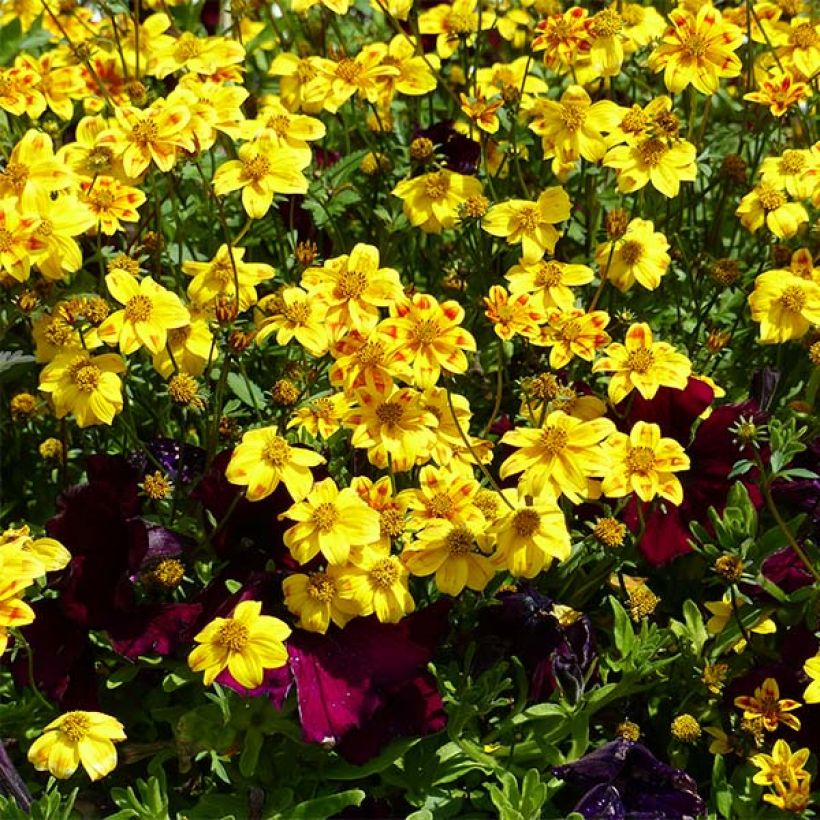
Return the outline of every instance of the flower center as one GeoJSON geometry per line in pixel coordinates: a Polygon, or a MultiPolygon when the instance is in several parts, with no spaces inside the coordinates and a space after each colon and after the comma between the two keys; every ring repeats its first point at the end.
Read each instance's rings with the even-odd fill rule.
{"type": "Polygon", "coordinates": [[[300,84],[306,83],[313,79],[317,76],[317,72],[313,65],[306,59],[301,59],[297,65],[296,76],[300,84]]]}
{"type": "Polygon", "coordinates": [[[709,46],[709,42],[707,38],[701,34],[694,33],[688,36],[682,42],[682,50],[691,57],[700,58],[704,56],[709,46]]]}
{"type": "Polygon", "coordinates": [[[592,19],[592,23],[591,28],[596,37],[610,37],[620,32],[623,26],[623,20],[620,14],[613,9],[605,9],[595,15],[592,19]]]}
{"type": "Polygon", "coordinates": [[[779,164],[779,169],[782,174],[787,175],[792,175],[803,171],[806,165],[806,160],[805,156],[802,152],[795,150],[785,150],[779,164]]]}
{"type": "Polygon", "coordinates": [[[69,740],[76,743],[86,737],[90,728],[90,721],[85,713],[77,711],[66,713],[60,723],[59,729],[69,740]]]}
{"type": "Polygon", "coordinates": [[[159,134],[158,126],[152,118],[148,117],[132,127],[131,135],[134,142],[143,147],[149,144],[157,141],[159,134]]]}
{"type": "Polygon", "coordinates": [[[87,202],[99,212],[110,210],[116,201],[114,193],[110,190],[97,188],[88,195],[87,202]]]}
{"type": "Polygon", "coordinates": [[[643,9],[640,5],[629,3],[630,4],[625,4],[621,10],[621,15],[625,24],[630,27],[639,25],[643,22],[645,14],[643,9]]]}
{"type": "Polygon", "coordinates": [[[654,355],[652,351],[646,348],[641,348],[632,351],[628,354],[626,363],[628,369],[642,374],[647,372],[654,365],[654,355]]]}
{"type": "Polygon", "coordinates": [[[819,39],[814,27],[811,23],[802,23],[794,28],[790,34],[790,43],[797,48],[807,49],[817,45],[819,39]]]}
{"type": "Polygon", "coordinates": [[[198,39],[190,32],[186,32],[178,39],[175,50],[175,56],[178,62],[182,63],[190,59],[198,56],[201,52],[201,45],[198,39]]]}
{"type": "Polygon", "coordinates": [[[324,533],[330,532],[338,519],[338,511],[335,505],[331,502],[326,502],[317,506],[313,512],[313,522],[320,531],[324,533]]]}
{"type": "Polygon", "coordinates": [[[640,242],[633,240],[626,240],[620,248],[620,254],[624,262],[628,265],[634,265],[643,257],[644,249],[640,242]]]}
{"type": "Polygon", "coordinates": [[[548,426],[542,431],[541,438],[541,446],[549,456],[554,456],[563,450],[567,444],[568,436],[566,431],[560,428],[552,426],[548,426]]]}
{"type": "Polygon", "coordinates": [[[398,424],[402,420],[404,413],[404,409],[402,405],[392,402],[384,402],[375,409],[375,414],[381,424],[392,427],[398,424]]]}
{"type": "Polygon", "coordinates": [[[423,345],[429,345],[436,341],[439,334],[439,328],[438,323],[432,320],[424,320],[416,323],[412,330],[412,335],[416,343],[423,345]]]}
{"type": "Polygon", "coordinates": [[[560,266],[554,262],[542,262],[535,277],[535,283],[538,287],[547,288],[558,286],[561,282],[562,276],[562,272],[560,266]]]}
{"type": "Polygon", "coordinates": [[[233,619],[229,619],[226,623],[221,626],[217,634],[215,642],[233,652],[242,652],[249,640],[249,630],[245,625],[233,619]]]}
{"type": "Polygon", "coordinates": [[[398,509],[391,507],[381,511],[380,516],[380,534],[395,537],[401,534],[405,530],[404,517],[398,509]]]}
{"type": "Polygon", "coordinates": [[[218,284],[224,287],[233,281],[233,269],[229,260],[219,260],[212,264],[208,272],[210,276],[216,280],[218,284]]]}
{"type": "Polygon", "coordinates": [[[585,110],[579,105],[568,103],[562,105],[562,109],[560,117],[567,131],[573,132],[582,126],[585,119],[585,110]]]}
{"type": "Polygon", "coordinates": [[[807,299],[805,291],[801,286],[795,285],[791,285],[786,288],[780,296],[779,301],[786,310],[797,313],[801,312],[805,306],[807,299]]]}
{"type": "Polygon", "coordinates": [[[286,115],[274,115],[269,117],[266,124],[268,128],[274,131],[280,139],[287,137],[290,123],[290,118],[286,115]]]}
{"type": "Polygon", "coordinates": [[[512,526],[517,536],[524,538],[532,536],[539,529],[540,517],[536,511],[531,509],[522,509],[515,513],[512,520],[512,526]]]}
{"type": "Polygon", "coordinates": [[[242,174],[245,179],[255,183],[257,183],[269,173],[270,167],[270,162],[265,156],[257,155],[247,160],[243,161],[243,169],[242,174]]]}
{"type": "Polygon", "coordinates": [[[372,583],[376,586],[384,589],[388,589],[394,585],[399,577],[399,570],[394,561],[389,558],[386,558],[381,560],[372,567],[369,573],[372,583]]]}
{"type": "Polygon", "coordinates": [[[647,118],[640,106],[634,105],[630,111],[625,116],[621,122],[620,126],[623,131],[627,133],[639,133],[644,130],[647,124],[647,118]]]}
{"type": "Polygon", "coordinates": [[[4,228],[0,228],[0,252],[9,252],[13,246],[14,238],[10,231],[4,228]]]}
{"type": "Polygon", "coordinates": [[[130,322],[148,321],[152,312],[152,304],[150,298],[144,295],[137,295],[130,298],[125,306],[125,319],[130,322]]]}
{"type": "Polygon", "coordinates": [[[448,31],[456,35],[461,36],[469,35],[475,31],[476,25],[472,14],[465,12],[451,12],[448,16],[446,20],[445,26],[448,31]]]}
{"type": "Polygon", "coordinates": [[[175,589],[182,582],[184,575],[184,567],[182,563],[175,559],[164,559],[152,569],[148,575],[148,579],[157,586],[170,590],[175,589]]]}
{"type": "Polygon", "coordinates": [[[426,176],[424,183],[424,191],[426,196],[432,199],[441,199],[446,195],[450,187],[448,178],[439,172],[426,176]]]}
{"type": "Polygon", "coordinates": [[[304,325],[307,321],[310,315],[310,305],[305,301],[298,301],[283,306],[282,312],[286,320],[297,325],[304,325]]]}
{"type": "Polygon", "coordinates": [[[334,581],[325,573],[320,572],[310,573],[307,589],[307,593],[310,598],[323,603],[327,603],[331,601],[336,593],[336,587],[334,581]]]}
{"type": "Polygon", "coordinates": [[[783,194],[770,186],[764,185],[759,188],[758,194],[761,205],[765,211],[774,211],[786,204],[786,199],[783,194]]]}
{"type": "Polygon", "coordinates": [[[531,206],[527,206],[519,210],[515,217],[515,228],[523,233],[534,233],[538,226],[538,215],[535,207],[531,206]]]}
{"type": "Polygon", "coordinates": [[[645,474],[653,469],[655,461],[655,456],[653,450],[647,447],[632,447],[627,455],[626,461],[628,469],[633,473],[640,473],[645,474]]]}
{"type": "Polygon", "coordinates": [[[334,407],[332,402],[328,397],[323,397],[316,400],[312,403],[312,409],[315,415],[323,420],[330,421],[334,418],[334,407]]]}
{"type": "Polygon", "coordinates": [[[47,219],[43,219],[38,226],[35,232],[37,235],[45,237],[51,236],[53,233],[53,227],[51,222],[47,219]]]}
{"type": "Polygon", "coordinates": [[[285,440],[278,436],[273,436],[264,446],[261,454],[262,460],[270,466],[276,468],[283,468],[289,461],[289,445],[285,440]]]}
{"type": "Polygon", "coordinates": [[[577,320],[573,319],[563,324],[560,330],[560,337],[561,341],[569,343],[573,342],[582,334],[583,328],[582,324],[577,320]]]}
{"type": "Polygon", "coordinates": [[[446,517],[452,510],[454,505],[452,500],[448,494],[442,492],[434,494],[432,498],[426,500],[426,506],[430,514],[437,517],[446,517]]]}
{"type": "Polygon", "coordinates": [[[10,162],[0,175],[3,179],[5,183],[9,185],[16,194],[20,195],[24,189],[29,173],[27,167],[17,162],[10,162]]]}
{"type": "Polygon", "coordinates": [[[474,539],[472,532],[465,527],[460,526],[452,529],[445,538],[445,544],[451,555],[456,556],[464,555],[473,551],[474,539]]]}
{"type": "Polygon", "coordinates": [[[638,149],[639,157],[643,164],[649,167],[654,167],[658,165],[668,150],[666,145],[659,139],[653,138],[641,144],[638,149]]]}
{"type": "Polygon", "coordinates": [[[367,275],[359,271],[347,271],[341,275],[334,289],[334,297],[349,300],[358,298],[366,289],[368,285],[367,275]]]}
{"type": "Polygon", "coordinates": [[[366,342],[355,352],[354,357],[357,363],[362,367],[373,367],[381,364],[384,358],[384,348],[382,344],[378,342],[366,342]]]}
{"type": "Polygon", "coordinates": [[[363,68],[355,59],[349,58],[344,58],[337,66],[335,72],[335,76],[341,79],[348,84],[354,84],[360,76],[363,68]]]}

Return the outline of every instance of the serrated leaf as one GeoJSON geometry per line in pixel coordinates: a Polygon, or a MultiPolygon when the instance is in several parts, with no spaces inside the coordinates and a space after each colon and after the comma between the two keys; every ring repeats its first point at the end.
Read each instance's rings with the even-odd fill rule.
{"type": "Polygon", "coordinates": [[[254,383],[248,379],[247,380],[240,374],[232,372],[227,375],[227,382],[228,386],[237,398],[249,407],[259,410],[265,406],[265,396],[262,390],[254,383]]]}

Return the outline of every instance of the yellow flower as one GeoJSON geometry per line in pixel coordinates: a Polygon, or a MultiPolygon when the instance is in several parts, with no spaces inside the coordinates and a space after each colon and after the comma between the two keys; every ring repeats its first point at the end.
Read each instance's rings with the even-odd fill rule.
{"type": "Polygon", "coordinates": [[[19,282],[24,282],[29,278],[31,265],[34,257],[46,251],[47,246],[44,238],[35,233],[40,221],[35,215],[22,215],[18,212],[16,200],[10,197],[0,199],[0,275],[4,274],[19,282]]]}
{"type": "Polygon", "coordinates": [[[672,142],[658,137],[650,137],[635,145],[619,145],[609,149],[603,161],[604,166],[616,168],[617,172],[618,189],[623,193],[631,193],[644,187],[651,182],[652,186],[666,197],[671,198],[678,196],[681,181],[693,181],[697,174],[695,146],[685,140],[679,139],[672,142]]]}
{"type": "Polygon", "coordinates": [[[279,516],[280,520],[286,518],[298,522],[285,531],[282,539],[294,558],[301,564],[306,564],[320,553],[332,565],[344,565],[349,561],[351,551],[380,540],[380,516],[362,500],[354,489],[346,488],[339,490],[332,478],[328,478],[315,484],[305,499],[293,505],[279,516]]]}
{"type": "Polygon", "coordinates": [[[470,198],[480,196],[483,190],[482,184],[475,177],[462,175],[446,169],[444,169],[401,181],[392,191],[393,195],[403,200],[403,212],[413,226],[420,227],[426,232],[438,233],[455,225],[459,210],[459,206],[470,198]]]}
{"type": "Polygon", "coordinates": [[[622,497],[634,491],[641,500],[647,502],[659,496],[678,506],[683,499],[683,491],[681,483],[673,473],[688,469],[690,461],[681,445],[672,438],[662,438],[659,425],[638,421],[629,433],[613,432],[604,445],[610,459],[610,468],[601,485],[602,494],[612,497],[622,497]]]}
{"type": "Polygon", "coordinates": [[[547,316],[547,323],[541,327],[540,336],[532,338],[532,343],[539,346],[548,346],[552,348],[550,354],[550,368],[560,369],[570,362],[575,355],[589,362],[594,358],[596,350],[610,342],[610,336],[603,330],[609,323],[611,317],[604,311],[594,311],[587,313],[580,309],[573,309],[565,311],[551,310],[547,316]]]}
{"type": "Polygon", "coordinates": [[[236,303],[238,312],[242,312],[257,303],[256,285],[273,278],[275,274],[274,268],[267,264],[244,262],[245,248],[222,244],[209,262],[185,261],[182,265],[182,272],[193,278],[187,289],[188,296],[197,307],[204,309],[213,308],[220,297],[236,303]]]}
{"type": "Polygon", "coordinates": [[[419,15],[419,32],[423,35],[437,35],[436,48],[438,56],[444,59],[451,57],[458,48],[460,43],[471,46],[475,43],[477,31],[493,28],[495,14],[485,7],[479,15],[479,0],[454,0],[449,4],[441,4],[425,10],[419,15]]]}
{"type": "Polygon", "coordinates": [[[251,501],[261,500],[275,491],[281,481],[284,485],[294,501],[300,501],[307,496],[313,485],[313,478],[310,468],[326,462],[321,455],[304,447],[290,446],[286,440],[278,435],[276,427],[266,427],[248,431],[244,434],[241,442],[234,450],[225,473],[227,480],[234,484],[248,486],[246,497],[251,501]]]}
{"type": "Polygon", "coordinates": [[[118,720],[102,712],[72,711],[62,715],[47,725],[29,749],[28,759],[38,771],[47,771],[57,779],[68,779],[81,764],[91,779],[95,781],[104,777],[117,767],[117,754],[114,743],[127,739],[123,727],[118,720]]]}
{"type": "Polygon", "coordinates": [[[123,228],[121,222],[138,222],[139,216],[137,210],[146,200],[146,196],[141,190],[121,183],[112,176],[98,176],[91,179],[83,179],[80,183],[80,198],[91,210],[96,217],[98,229],[107,235],[112,235],[123,228]]]}
{"type": "Polygon", "coordinates": [[[81,269],[83,260],[81,249],[74,237],[81,235],[96,224],[96,218],[87,205],[81,202],[74,195],[62,194],[56,200],[48,199],[44,210],[39,212],[40,219],[34,232],[35,236],[44,243],[45,247],[37,254],[36,265],[45,278],[53,280],[61,280],[68,274],[81,269]]]}
{"type": "Polygon", "coordinates": [[[814,190],[820,182],[820,153],[807,149],[802,150],[785,149],[780,157],[769,157],[763,160],[760,167],[761,181],[779,190],[785,190],[792,198],[805,200],[810,198],[814,190]]]}
{"type": "Polygon", "coordinates": [[[776,117],[782,117],[794,106],[810,95],[809,86],[804,82],[797,81],[789,71],[778,72],[773,76],[759,82],[757,91],[745,94],[743,99],[768,106],[771,114],[776,117]]]}
{"type": "Polygon", "coordinates": [[[408,363],[412,361],[412,355],[401,347],[394,345],[391,337],[384,333],[378,328],[367,335],[353,330],[331,345],[330,353],[336,359],[329,372],[330,384],[343,386],[349,392],[370,383],[387,386],[392,385],[395,377],[407,382],[412,381],[412,370],[408,363]]]}
{"type": "Polygon", "coordinates": [[[658,287],[671,262],[668,252],[669,245],[664,234],[654,231],[653,221],[633,218],[630,222],[624,235],[617,240],[599,245],[596,254],[596,261],[601,270],[601,276],[608,279],[622,292],[629,290],[636,281],[650,291],[658,287]]]}
{"type": "Polygon", "coordinates": [[[520,100],[519,105],[522,110],[527,110],[532,104],[533,95],[545,94],[548,88],[546,82],[533,73],[527,73],[532,64],[531,60],[528,55],[524,55],[508,63],[495,63],[491,66],[478,68],[476,75],[476,87],[479,93],[488,98],[499,94],[508,105],[520,100]]]}
{"type": "Polygon", "coordinates": [[[760,770],[753,775],[753,782],[759,785],[772,785],[776,780],[787,781],[793,778],[806,778],[811,777],[804,767],[810,756],[810,750],[806,748],[800,749],[792,753],[789,745],[784,739],[778,739],[775,743],[771,755],[760,753],[749,758],[750,762],[760,770]]]}
{"type": "Polygon", "coordinates": [[[19,117],[25,114],[34,119],[38,118],[46,108],[45,98],[36,87],[40,79],[40,75],[35,71],[23,66],[17,65],[9,68],[0,68],[0,109],[7,111],[14,116],[19,117]]]}
{"type": "Polygon", "coordinates": [[[419,489],[409,489],[401,492],[399,498],[405,502],[410,512],[407,526],[412,529],[419,529],[436,520],[445,520],[455,524],[463,524],[479,530],[485,520],[474,502],[480,488],[478,483],[474,478],[457,475],[447,468],[438,468],[427,465],[420,470],[418,478],[419,489]]]}
{"type": "Polygon", "coordinates": [[[16,64],[30,68],[39,74],[40,79],[36,89],[42,94],[49,109],[63,120],[72,120],[74,112],[74,101],[82,98],[86,92],[82,70],[79,65],[59,64],[64,60],[53,50],[35,58],[27,54],[21,54],[15,59],[16,64]]]}
{"type": "Polygon", "coordinates": [[[523,472],[518,490],[536,497],[565,495],[574,503],[588,495],[588,479],[593,476],[600,476],[608,472],[609,461],[600,443],[615,430],[613,422],[602,418],[586,421],[571,417],[562,411],[549,412],[541,428],[517,428],[504,434],[500,442],[518,449],[501,465],[500,474],[501,479],[523,472]]]}
{"type": "Polygon", "coordinates": [[[760,341],[764,343],[781,343],[791,339],[803,338],[812,325],[820,325],[820,284],[810,279],[804,279],[784,269],[763,273],[756,278],[754,292],[748,296],[752,319],[760,324],[760,341]]]}
{"type": "Polygon", "coordinates": [[[625,338],[625,344],[613,343],[606,348],[606,355],[593,364],[593,372],[613,372],[608,388],[608,394],[611,402],[617,406],[635,387],[645,399],[652,399],[661,385],[683,390],[691,372],[691,364],[686,356],[675,351],[670,344],[663,342],[654,342],[652,332],[646,322],[630,325],[625,338]]]}
{"type": "Polygon", "coordinates": [[[190,315],[177,295],[165,289],[148,276],[138,281],[125,271],[116,271],[106,276],[106,284],[110,293],[125,308],[110,315],[99,328],[99,336],[108,345],[118,344],[121,352],[125,355],[131,354],[144,345],[154,355],[158,354],[165,346],[169,329],[182,327],[190,323],[190,315]]]}
{"type": "Polygon", "coordinates": [[[406,528],[407,496],[405,492],[394,495],[392,484],[389,476],[383,476],[374,483],[371,479],[365,476],[356,476],[351,481],[351,487],[368,506],[379,514],[380,520],[380,539],[370,548],[385,554],[389,554],[394,539],[402,538],[406,528]]]}
{"type": "Polygon", "coordinates": [[[267,213],[271,206],[274,194],[302,194],[307,192],[308,184],[302,170],[310,163],[310,157],[274,143],[269,140],[262,139],[255,142],[243,144],[238,151],[238,159],[225,162],[217,170],[213,178],[214,190],[218,197],[241,188],[243,208],[251,219],[259,219],[267,213]]]}
{"type": "Polygon", "coordinates": [[[563,12],[554,13],[537,24],[535,37],[532,42],[532,49],[534,53],[543,52],[544,65],[558,74],[565,74],[575,65],[577,61],[588,53],[590,48],[589,34],[587,30],[588,14],[587,10],[576,5],[563,12]]]}
{"type": "Polygon", "coordinates": [[[253,140],[263,139],[274,145],[287,148],[303,155],[309,164],[311,157],[311,149],[308,142],[323,138],[326,133],[325,125],[319,120],[313,117],[292,113],[284,106],[278,97],[270,96],[264,98],[264,104],[254,120],[243,123],[243,137],[253,140]]]}
{"type": "Polygon", "coordinates": [[[413,575],[422,577],[434,574],[436,586],[441,592],[454,596],[460,594],[465,587],[477,591],[483,590],[494,575],[494,569],[488,557],[478,550],[475,531],[461,524],[454,525],[446,521],[434,521],[417,534],[417,540],[403,550],[401,559],[413,575]]]}
{"type": "Polygon", "coordinates": [[[257,324],[256,342],[261,345],[275,331],[277,345],[284,346],[294,339],[313,356],[320,357],[327,352],[330,339],[325,320],[327,309],[326,305],[311,297],[307,292],[297,287],[287,287],[279,292],[265,297],[258,304],[263,317],[257,324]]]}
{"type": "Polygon", "coordinates": [[[779,238],[787,238],[794,235],[801,224],[808,221],[808,215],[805,208],[802,204],[788,201],[782,192],[768,183],[761,183],[743,198],[735,212],[744,227],[754,233],[765,223],[769,230],[779,238]]]}
{"type": "Polygon", "coordinates": [[[307,430],[313,437],[327,439],[340,429],[342,416],[349,406],[349,402],[344,393],[337,393],[313,398],[306,404],[296,410],[287,425],[288,429],[296,427],[300,430],[307,430]]]}
{"type": "Polygon", "coordinates": [[[86,351],[75,350],[59,354],[45,367],[40,376],[39,390],[51,394],[57,418],[62,418],[69,413],[73,414],[79,426],[84,427],[100,423],[111,424],[115,415],[123,409],[122,384],[118,374],[125,371],[125,363],[119,355],[106,354],[92,358],[86,351]]]}
{"type": "Polygon", "coordinates": [[[345,331],[356,330],[365,333],[374,329],[380,320],[379,307],[387,307],[404,298],[404,292],[398,272],[391,268],[380,268],[378,247],[357,242],[350,253],[327,260],[322,268],[315,267],[307,268],[302,275],[301,284],[311,296],[327,307],[325,322],[331,327],[331,335],[338,339],[345,331]]]}
{"type": "Polygon", "coordinates": [[[353,392],[355,404],[345,415],[343,421],[345,426],[353,429],[351,445],[368,449],[368,459],[374,465],[383,468],[392,465],[393,470],[403,472],[428,460],[435,440],[436,417],[424,408],[421,393],[411,388],[398,388],[392,385],[381,388],[372,383],[353,392]]]}
{"type": "Polygon", "coordinates": [[[460,109],[477,128],[487,133],[493,134],[498,131],[500,123],[497,112],[505,102],[501,99],[489,101],[482,95],[475,98],[470,98],[462,92],[459,96],[460,102],[460,109]]]}
{"type": "Polygon", "coordinates": [[[743,715],[744,719],[756,719],[761,721],[765,729],[771,732],[775,731],[780,723],[796,731],[800,729],[801,723],[797,717],[788,713],[802,707],[799,702],[791,699],[781,699],[777,681],[773,678],[766,678],[761,685],[755,689],[753,696],[739,696],[734,699],[734,705],[738,708],[744,710],[743,715]]]}
{"type": "Polygon", "coordinates": [[[323,103],[324,109],[332,113],[337,112],[340,107],[356,93],[372,104],[377,102],[380,90],[379,83],[383,79],[399,76],[399,70],[395,66],[381,62],[387,51],[385,44],[377,43],[365,47],[356,57],[343,57],[338,61],[321,58],[316,58],[314,64],[330,83],[330,90],[323,103]]]}
{"type": "Polygon", "coordinates": [[[804,701],[808,704],[820,703],[820,653],[814,657],[810,658],[805,662],[803,668],[804,672],[812,681],[806,689],[803,696],[804,701]]]}
{"type": "Polygon", "coordinates": [[[300,57],[292,53],[280,53],[274,59],[269,70],[270,75],[279,77],[279,92],[283,105],[291,112],[302,110],[308,113],[316,113],[322,110],[324,101],[329,93],[331,84],[328,76],[318,70],[316,57],[300,57]]]}
{"type": "Polygon", "coordinates": [[[664,69],[664,82],[669,92],[678,93],[690,84],[702,94],[712,95],[718,90],[720,77],[737,77],[740,73],[742,65],[735,52],[743,42],[744,36],[740,28],[723,20],[720,12],[709,3],[704,3],[695,16],[680,7],[669,13],[670,26],[665,32],[660,45],[649,56],[649,66],[652,71],[658,72],[664,69]]]}
{"type": "Polygon", "coordinates": [[[485,315],[493,325],[496,335],[504,341],[510,341],[516,334],[531,338],[539,333],[538,324],[546,319],[542,311],[533,305],[529,294],[521,293],[511,296],[502,286],[494,285],[490,289],[489,296],[484,298],[486,308],[485,315]]]}
{"type": "Polygon", "coordinates": [[[413,382],[418,388],[425,388],[435,385],[443,371],[450,374],[466,372],[468,364],[465,352],[477,350],[474,337],[461,326],[465,313],[463,307],[457,302],[450,300],[440,303],[432,296],[424,293],[416,292],[411,299],[391,306],[391,317],[379,323],[379,330],[407,355],[412,356],[413,382]]]}
{"type": "Polygon", "coordinates": [[[562,187],[551,187],[542,192],[536,201],[520,200],[515,199],[492,206],[482,219],[482,228],[492,235],[506,238],[508,244],[522,243],[522,256],[525,261],[534,261],[541,258],[546,251],[553,252],[560,234],[553,225],[569,218],[571,202],[562,187]]]}
{"type": "Polygon", "coordinates": [[[367,548],[346,574],[350,597],[358,607],[361,615],[375,614],[380,622],[389,623],[396,623],[415,609],[415,603],[408,589],[409,571],[397,556],[386,555],[378,550],[367,548]]]}
{"type": "Polygon", "coordinates": [[[775,793],[768,793],[763,796],[763,800],[786,812],[805,817],[805,812],[809,805],[811,798],[811,775],[800,779],[792,776],[788,782],[778,781],[773,782],[775,793]]]}
{"type": "Polygon", "coordinates": [[[151,50],[153,60],[152,75],[161,79],[174,72],[184,69],[195,74],[206,75],[214,74],[217,70],[236,63],[241,63],[245,57],[245,50],[241,44],[235,40],[217,36],[209,37],[202,37],[186,30],[178,37],[164,36],[158,37],[151,50]]]}
{"type": "MultiPolygon", "coordinates": [[[[711,635],[716,635],[721,633],[731,620],[735,619],[735,610],[731,602],[731,594],[726,592],[721,601],[705,602],[704,606],[713,615],[706,623],[707,632],[711,635]]],[[[772,634],[776,632],[776,624],[764,614],[761,614],[754,624],[748,628],[750,632],[757,634],[772,634]]],[[[742,653],[746,647],[747,641],[742,637],[732,648],[737,653],[742,653]]],[[[737,611],[742,613],[747,602],[742,598],[737,597],[737,611]]]]}
{"type": "Polygon", "coordinates": [[[809,17],[803,16],[796,16],[791,19],[786,43],[776,50],[777,55],[786,67],[800,79],[808,81],[814,78],[820,65],[820,25],[809,17]]]}
{"type": "Polygon", "coordinates": [[[507,489],[503,491],[513,508],[504,507],[501,515],[485,530],[496,537],[496,550],[491,559],[497,569],[505,569],[515,577],[533,578],[550,565],[554,559],[563,561],[569,558],[571,551],[570,538],[563,512],[551,498],[535,497],[528,505],[521,493],[514,489],[507,489]]]}
{"type": "MultiPolygon", "coordinates": [[[[379,79],[380,106],[388,106],[395,93],[416,96],[428,94],[436,88],[437,80],[435,73],[440,66],[440,59],[434,54],[427,54],[423,56],[416,49],[417,40],[404,32],[392,38],[383,54],[383,64],[394,66],[399,71],[397,75],[387,75],[379,79]]],[[[371,5],[380,2],[380,0],[371,0],[371,5]]]]}
{"type": "Polygon", "coordinates": [[[508,270],[505,276],[509,283],[510,294],[531,293],[531,304],[542,311],[557,307],[562,311],[569,311],[575,306],[575,296],[571,287],[589,283],[595,277],[592,269],[585,265],[565,263],[553,260],[541,259],[533,262],[522,258],[519,263],[508,270]]]}
{"type": "Polygon", "coordinates": [[[168,331],[167,346],[153,357],[152,366],[164,378],[169,378],[176,369],[191,376],[199,376],[204,372],[215,352],[213,336],[205,319],[192,317],[191,324],[168,331]]]}
{"type": "Polygon", "coordinates": [[[344,627],[350,619],[360,614],[359,606],[353,598],[353,588],[348,576],[349,569],[330,565],[324,573],[319,571],[308,574],[292,574],[283,581],[285,604],[289,611],[299,617],[298,626],[303,629],[324,634],[327,630],[331,621],[339,627],[344,627]]]}
{"type": "Polygon", "coordinates": [[[202,629],[193,639],[199,644],[189,655],[188,664],[193,672],[204,671],[204,685],[209,686],[226,667],[231,675],[240,685],[253,690],[262,684],[265,670],[280,668],[287,663],[287,651],[283,642],[290,636],[291,630],[282,620],[271,616],[261,615],[261,602],[246,600],[238,604],[230,618],[217,617],[202,629]]]}

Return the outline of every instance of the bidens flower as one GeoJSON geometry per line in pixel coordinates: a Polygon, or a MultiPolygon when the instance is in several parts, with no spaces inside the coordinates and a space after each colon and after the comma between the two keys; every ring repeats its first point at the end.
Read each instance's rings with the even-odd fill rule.
{"type": "Polygon", "coordinates": [[[480,196],[483,190],[482,184],[475,177],[462,175],[446,169],[437,171],[402,181],[392,191],[393,195],[403,200],[403,210],[411,225],[419,227],[426,232],[438,233],[455,225],[459,212],[459,207],[470,198],[480,196]]]}
{"type": "Polygon", "coordinates": [[[804,336],[812,325],[820,326],[820,285],[810,279],[802,278],[784,270],[765,272],[756,278],[754,292],[748,296],[748,300],[753,320],[760,323],[760,341],[764,343],[781,343],[791,339],[798,339],[804,336]]]}
{"type": "Polygon", "coordinates": [[[231,618],[216,618],[195,636],[194,640],[201,645],[191,652],[188,659],[189,667],[195,672],[204,671],[204,685],[209,686],[226,667],[232,677],[241,685],[251,690],[261,685],[265,670],[280,668],[287,663],[287,651],[283,642],[291,633],[290,628],[280,619],[270,616],[261,615],[261,602],[246,600],[238,604],[231,618]]]}
{"type": "Polygon", "coordinates": [[[113,743],[127,739],[122,724],[114,718],[101,712],[71,711],[59,717],[47,725],[42,734],[31,746],[28,753],[28,759],[38,771],[48,770],[50,774],[59,779],[65,779],[71,776],[81,764],[92,780],[96,781],[113,771],[117,764],[117,754],[113,743]]]}

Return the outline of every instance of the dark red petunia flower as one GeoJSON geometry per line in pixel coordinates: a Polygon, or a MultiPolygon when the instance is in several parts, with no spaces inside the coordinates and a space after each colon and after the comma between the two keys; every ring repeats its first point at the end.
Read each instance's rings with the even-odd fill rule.
{"type": "Polygon", "coordinates": [[[429,139],[434,145],[436,153],[444,155],[444,166],[451,171],[467,175],[475,173],[479,162],[481,151],[480,144],[456,130],[451,121],[442,121],[426,129],[416,131],[415,136],[429,139]]]}
{"type": "Polygon", "coordinates": [[[371,617],[354,619],[343,630],[333,627],[324,635],[296,630],[288,642],[291,669],[294,676],[304,740],[333,746],[349,760],[360,763],[376,755],[389,740],[400,735],[421,735],[437,731],[446,724],[443,704],[432,677],[424,667],[431,660],[446,630],[450,602],[440,601],[405,618],[399,624],[384,624],[371,617]]]}

